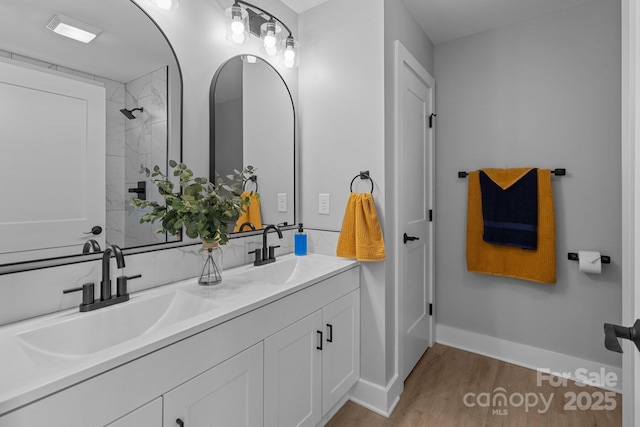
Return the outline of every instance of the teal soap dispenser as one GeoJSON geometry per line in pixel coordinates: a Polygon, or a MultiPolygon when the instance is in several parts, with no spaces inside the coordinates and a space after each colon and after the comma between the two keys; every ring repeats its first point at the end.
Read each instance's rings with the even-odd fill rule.
{"type": "Polygon", "coordinates": [[[307,234],[303,232],[303,225],[304,224],[300,223],[298,228],[298,232],[294,236],[294,251],[295,255],[300,256],[307,255],[307,234]]]}

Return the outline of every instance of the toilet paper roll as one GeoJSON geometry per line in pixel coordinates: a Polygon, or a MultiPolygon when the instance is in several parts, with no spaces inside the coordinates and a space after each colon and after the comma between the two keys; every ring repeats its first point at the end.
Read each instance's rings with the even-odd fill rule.
{"type": "Polygon", "coordinates": [[[602,266],[601,263],[601,256],[600,252],[592,251],[578,251],[579,263],[579,271],[586,273],[593,274],[600,274],[602,266]]]}

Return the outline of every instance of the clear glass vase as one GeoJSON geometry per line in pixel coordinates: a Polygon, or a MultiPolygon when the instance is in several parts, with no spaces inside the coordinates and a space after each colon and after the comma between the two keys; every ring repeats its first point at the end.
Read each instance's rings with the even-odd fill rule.
{"type": "Polygon", "coordinates": [[[222,280],[223,258],[223,252],[220,246],[216,243],[211,243],[203,242],[200,252],[203,261],[202,268],[198,283],[206,286],[219,284],[222,280]]]}

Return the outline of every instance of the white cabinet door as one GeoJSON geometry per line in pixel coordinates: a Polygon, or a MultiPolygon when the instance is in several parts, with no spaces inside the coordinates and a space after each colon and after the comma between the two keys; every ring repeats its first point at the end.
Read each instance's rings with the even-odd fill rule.
{"type": "Polygon", "coordinates": [[[159,397],[147,404],[112,423],[108,424],[108,427],[162,427],[163,423],[162,416],[162,397],[159,397]]]}
{"type": "MultiPolygon", "coordinates": [[[[84,243],[89,237],[97,239],[104,248],[104,232],[98,236],[87,234],[95,225],[105,228],[105,88],[98,85],[7,61],[0,61],[0,115],[2,122],[0,129],[0,158],[3,162],[0,174],[3,202],[0,214],[0,262],[20,261],[20,252],[37,250],[42,255],[80,254],[84,243]]],[[[26,258],[34,257],[26,252],[26,258]]]]}
{"type": "Polygon", "coordinates": [[[349,390],[358,380],[360,373],[360,292],[357,290],[344,296],[323,308],[323,323],[325,330],[325,341],[322,354],[322,390],[322,414],[325,415],[349,390]]]}
{"type": "Polygon", "coordinates": [[[265,427],[315,426],[321,420],[321,349],[324,343],[322,331],[322,314],[320,310],[265,339],[265,386],[264,391],[265,427]]]}
{"type": "Polygon", "coordinates": [[[221,363],[164,395],[164,427],[171,427],[183,425],[190,427],[218,426],[223,427],[259,427],[263,425],[263,345],[261,341],[252,347],[221,363]]]}

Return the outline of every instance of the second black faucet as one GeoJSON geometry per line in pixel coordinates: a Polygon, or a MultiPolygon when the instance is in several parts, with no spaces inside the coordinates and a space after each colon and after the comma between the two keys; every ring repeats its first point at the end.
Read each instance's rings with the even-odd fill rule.
{"type": "Polygon", "coordinates": [[[275,253],[275,249],[281,246],[277,245],[268,246],[267,240],[267,236],[270,230],[275,230],[277,233],[279,238],[282,240],[283,236],[281,231],[277,225],[267,225],[263,231],[263,244],[262,248],[255,249],[254,251],[249,252],[249,254],[255,254],[255,258],[254,265],[257,266],[275,262],[276,260],[275,253]]]}

